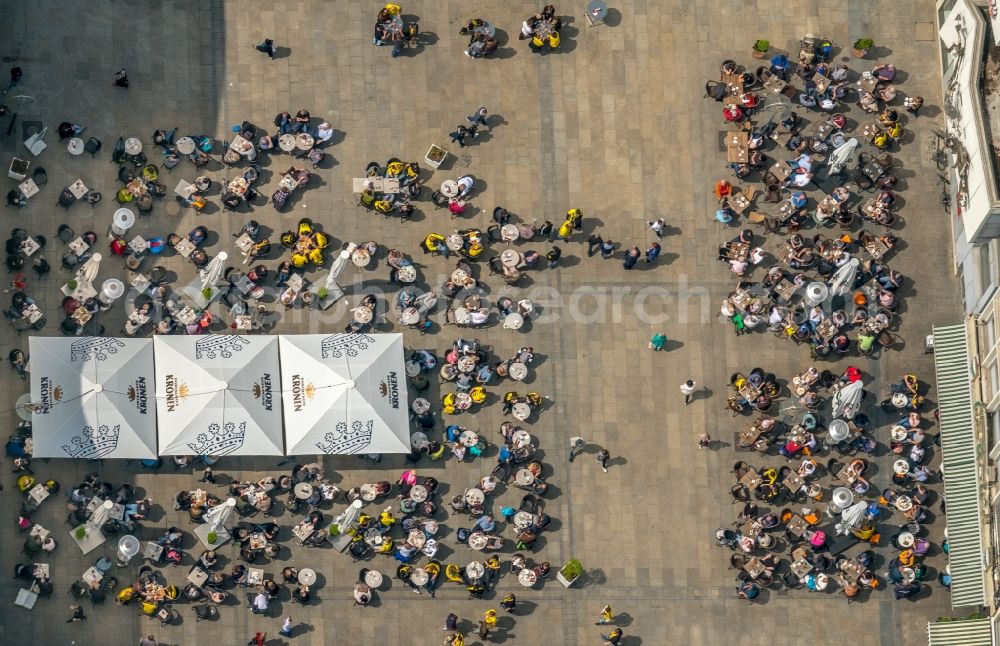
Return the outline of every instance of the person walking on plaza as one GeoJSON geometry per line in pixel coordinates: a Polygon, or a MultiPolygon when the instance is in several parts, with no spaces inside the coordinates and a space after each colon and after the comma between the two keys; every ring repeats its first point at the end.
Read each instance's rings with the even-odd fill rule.
{"type": "Polygon", "coordinates": [[[608,635],[601,635],[604,640],[604,646],[616,646],[621,643],[621,640],[623,636],[623,631],[619,628],[615,627],[608,635]]]}
{"type": "Polygon", "coordinates": [[[595,625],[605,625],[611,623],[613,619],[613,613],[612,609],[610,605],[606,605],[601,612],[599,621],[595,622],[595,625]]]}
{"type": "Polygon", "coordinates": [[[651,231],[659,238],[663,238],[663,232],[665,224],[665,220],[661,218],[654,221],[647,222],[651,231]]]}
{"type": "Polygon", "coordinates": [[[115,85],[119,87],[127,89],[129,86],[129,82],[125,68],[121,68],[115,75],[115,85]]]}
{"type": "Polygon", "coordinates": [[[291,637],[293,628],[292,620],[290,616],[286,616],[281,628],[279,631],[279,634],[286,637],[291,637]]]}
{"type": "Polygon", "coordinates": [[[660,254],[662,250],[661,246],[658,242],[653,242],[650,247],[646,250],[645,255],[647,264],[653,263],[660,254]]]}
{"type": "Polygon", "coordinates": [[[159,646],[153,635],[148,635],[139,641],[138,646],[159,646]]]}
{"type": "Polygon", "coordinates": [[[266,54],[271,61],[275,58],[275,54],[274,41],[271,39],[266,39],[261,43],[256,45],[252,43],[251,44],[256,50],[266,54]]]}
{"type": "Polygon", "coordinates": [[[69,606],[71,613],[71,618],[67,620],[67,623],[72,623],[82,621],[88,619],[85,615],[82,607],[78,605],[71,605],[69,606]]]}
{"type": "Polygon", "coordinates": [[[537,234],[543,239],[551,241],[554,227],[553,222],[546,220],[539,228],[537,234]]]}
{"type": "Polygon", "coordinates": [[[471,115],[466,117],[467,120],[475,126],[483,126],[488,132],[490,129],[487,120],[488,111],[486,106],[482,106],[471,115]]]}
{"type": "Polygon", "coordinates": [[[554,269],[558,264],[558,262],[561,256],[561,250],[558,246],[553,246],[551,250],[546,254],[546,258],[548,262],[549,269],[554,269]]]}
{"type": "Polygon", "coordinates": [[[571,437],[569,441],[569,462],[573,462],[577,453],[581,451],[585,444],[584,438],[576,436],[578,437],[571,437]]]}
{"type": "Polygon", "coordinates": [[[615,250],[615,245],[612,240],[603,240],[600,244],[600,248],[602,259],[606,259],[611,258],[615,250]]]}
{"type": "Polygon", "coordinates": [[[607,466],[610,459],[610,452],[606,449],[602,448],[596,456],[596,460],[600,465],[603,471],[607,474],[607,466]]]}
{"type": "Polygon", "coordinates": [[[216,483],[212,468],[209,466],[204,469],[202,478],[198,481],[211,484],[216,484],[216,483]]]}
{"type": "Polygon", "coordinates": [[[662,333],[656,333],[651,339],[649,343],[649,348],[655,351],[662,351],[664,348],[667,341],[667,337],[662,333]]]}
{"type": "Polygon", "coordinates": [[[623,261],[624,270],[631,270],[638,261],[640,254],[639,248],[636,246],[632,246],[625,254],[623,261]]]}
{"type": "Polygon", "coordinates": [[[600,235],[594,233],[589,236],[587,240],[588,249],[587,251],[588,257],[592,257],[594,254],[596,249],[599,249],[604,242],[600,235]]]}
{"type": "Polygon", "coordinates": [[[683,383],[680,387],[681,392],[684,396],[684,404],[686,405],[690,403],[691,399],[696,387],[696,382],[690,379],[683,383]]]}
{"type": "Polygon", "coordinates": [[[702,432],[699,436],[699,450],[710,447],[712,439],[711,441],[710,435],[706,432],[702,432]]]}
{"type": "Polygon", "coordinates": [[[247,646],[265,646],[266,642],[267,635],[266,633],[256,632],[254,637],[249,641],[247,642],[247,646]]]}
{"type": "Polygon", "coordinates": [[[514,610],[516,606],[516,596],[512,593],[507,593],[502,599],[500,606],[505,612],[513,614],[514,610]]]}
{"type": "Polygon", "coordinates": [[[570,220],[566,220],[560,227],[558,230],[558,237],[562,239],[564,242],[568,242],[571,235],[573,231],[573,225],[570,220]]]}

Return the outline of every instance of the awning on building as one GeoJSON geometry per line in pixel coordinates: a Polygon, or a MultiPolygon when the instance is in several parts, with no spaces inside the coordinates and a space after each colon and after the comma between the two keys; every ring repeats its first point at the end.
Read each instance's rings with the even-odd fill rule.
{"type": "Polygon", "coordinates": [[[949,559],[952,578],[951,595],[953,608],[988,605],[986,589],[984,556],[986,552],[982,527],[982,492],[977,461],[978,444],[976,439],[974,402],[972,391],[967,333],[965,325],[934,327],[935,369],[945,494],[947,502],[947,525],[950,548],[949,559]]]}
{"type": "Polygon", "coordinates": [[[928,622],[928,646],[993,646],[991,619],[987,618],[951,621],[945,622],[928,622]]]}

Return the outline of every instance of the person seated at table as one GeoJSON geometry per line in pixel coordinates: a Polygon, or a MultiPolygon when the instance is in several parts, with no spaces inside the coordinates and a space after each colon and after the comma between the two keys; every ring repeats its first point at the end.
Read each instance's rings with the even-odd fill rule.
{"type": "Polygon", "coordinates": [[[309,111],[302,109],[297,112],[293,120],[293,132],[306,133],[308,129],[308,125],[311,118],[309,111]]]}
{"type": "Polygon", "coordinates": [[[757,107],[759,103],[759,99],[757,95],[752,92],[744,92],[740,97],[740,104],[745,110],[750,111],[757,107]]]}
{"type": "Polygon", "coordinates": [[[207,227],[199,225],[190,231],[187,237],[188,241],[197,246],[200,246],[206,239],[208,232],[207,227]]]}
{"type": "Polygon", "coordinates": [[[895,86],[891,85],[880,85],[875,92],[876,97],[886,103],[893,101],[897,93],[895,86]]]}
{"type": "Polygon", "coordinates": [[[201,555],[196,562],[195,565],[206,571],[215,569],[218,565],[218,559],[214,550],[206,550],[201,555]]]}
{"type": "Polygon", "coordinates": [[[180,547],[183,537],[183,533],[178,527],[170,527],[158,541],[160,545],[167,547],[180,547]]]}
{"type": "Polygon", "coordinates": [[[724,119],[728,122],[742,122],[746,116],[743,110],[737,104],[729,104],[724,107],[722,112],[724,119]]]}
{"type": "Polygon", "coordinates": [[[878,111],[878,102],[876,98],[872,93],[866,92],[862,92],[861,96],[857,104],[861,108],[866,112],[870,113],[874,113],[878,111]]]}
{"type": "Polygon", "coordinates": [[[897,72],[895,66],[889,63],[882,64],[884,65],[877,66],[872,69],[871,74],[880,81],[888,82],[892,82],[897,72]]]}
{"type": "Polygon", "coordinates": [[[801,92],[798,96],[798,100],[801,105],[808,108],[814,107],[817,105],[817,101],[815,97],[811,94],[806,92],[801,92]]]}
{"type": "Polygon", "coordinates": [[[7,205],[20,208],[26,206],[28,203],[28,199],[19,189],[11,189],[7,194],[7,205]]]}

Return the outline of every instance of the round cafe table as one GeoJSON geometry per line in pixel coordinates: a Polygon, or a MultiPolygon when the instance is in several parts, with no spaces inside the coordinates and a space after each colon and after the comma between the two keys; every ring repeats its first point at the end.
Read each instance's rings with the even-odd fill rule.
{"type": "Polygon", "coordinates": [[[364,536],[365,542],[372,546],[376,547],[382,545],[384,541],[382,536],[378,529],[374,527],[372,527],[365,531],[364,536]]]}
{"type": "Polygon", "coordinates": [[[353,251],[351,258],[354,265],[360,268],[363,268],[368,266],[371,260],[371,255],[364,249],[358,248],[353,251]]]}
{"type": "Polygon", "coordinates": [[[468,325],[471,321],[471,315],[468,309],[463,307],[459,307],[454,310],[455,320],[456,324],[463,325],[468,325]]]}
{"type": "Polygon", "coordinates": [[[532,224],[528,223],[522,223],[519,228],[519,237],[525,240],[532,240],[536,233],[536,229],[532,224]]]}
{"type": "Polygon", "coordinates": [[[529,405],[520,401],[519,403],[513,405],[512,410],[512,414],[514,418],[520,421],[525,421],[530,416],[531,410],[529,405]]]}
{"type": "Polygon", "coordinates": [[[456,365],[460,372],[466,373],[470,373],[474,371],[476,367],[476,358],[472,356],[463,356],[458,361],[456,365]]]}
{"type": "Polygon", "coordinates": [[[426,543],[426,537],[422,531],[418,529],[411,529],[407,537],[407,542],[414,547],[418,549],[423,548],[426,543]]]}
{"type": "Polygon", "coordinates": [[[505,242],[511,242],[515,241],[519,238],[520,232],[517,225],[513,224],[506,224],[501,227],[501,239],[505,242]]]}
{"type": "Polygon", "coordinates": [[[246,191],[248,187],[248,184],[245,178],[241,177],[237,177],[230,182],[228,186],[229,191],[236,194],[243,195],[246,191]]]}
{"type": "Polygon", "coordinates": [[[285,152],[290,152],[296,148],[296,140],[294,135],[286,133],[279,136],[278,141],[278,145],[281,150],[285,152]]]}
{"type": "Polygon", "coordinates": [[[454,180],[444,180],[440,187],[440,191],[445,197],[452,198],[458,195],[459,189],[458,183],[454,180]]]}
{"type": "Polygon", "coordinates": [[[360,493],[362,501],[367,502],[373,502],[377,497],[377,493],[376,489],[374,485],[369,483],[365,483],[360,488],[360,493]]]}
{"type": "Polygon", "coordinates": [[[519,448],[530,444],[531,438],[530,434],[523,429],[516,429],[511,435],[511,442],[514,446],[519,448]]]}
{"type": "Polygon", "coordinates": [[[521,529],[528,527],[531,523],[532,519],[532,515],[528,512],[524,511],[519,511],[513,516],[513,521],[515,526],[521,529]]]}
{"type": "Polygon", "coordinates": [[[372,321],[373,315],[372,310],[367,307],[358,307],[353,310],[353,317],[355,321],[361,324],[366,324],[372,321]]]}
{"type": "Polygon", "coordinates": [[[913,506],[913,502],[911,498],[907,496],[898,496],[896,499],[894,504],[897,509],[904,512],[910,510],[913,506]]]}
{"type": "Polygon", "coordinates": [[[176,145],[178,152],[185,155],[189,155],[195,152],[196,146],[195,141],[190,137],[186,136],[176,140],[176,145]]]}
{"type": "Polygon", "coordinates": [[[85,149],[85,145],[83,140],[77,137],[72,137],[67,143],[67,149],[70,154],[75,155],[79,155],[83,153],[85,149]]]}
{"type": "Polygon", "coordinates": [[[307,133],[299,133],[295,139],[296,147],[301,150],[306,151],[310,150],[314,144],[314,138],[307,133]]]}
{"type": "Polygon", "coordinates": [[[428,497],[428,492],[425,486],[418,484],[411,487],[409,494],[410,499],[418,503],[426,501],[428,497]]]}
{"type": "Polygon", "coordinates": [[[524,321],[523,316],[517,312],[512,312],[503,319],[503,329],[517,330],[523,327],[524,321]]]}
{"type": "Polygon", "coordinates": [[[404,364],[404,370],[407,377],[413,378],[420,374],[421,370],[419,365],[415,361],[411,360],[407,360],[404,364]]]}
{"type": "Polygon", "coordinates": [[[529,486],[534,483],[535,477],[530,470],[525,468],[518,471],[515,477],[516,483],[523,486],[529,486]]]}
{"type": "Polygon", "coordinates": [[[416,268],[411,265],[407,265],[398,269],[396,276],[397,280],[402,283],[411,283],[415,282],[417,275],[416,268]]]}
{"type": "Polygon", "coordinates": [[[890,430],[891,436],[893,440],[898,442],[905,440],[907,434],[907,430],[903,427],[898,425],[894,425],[890,430]]]}
{"type": "Polygon", "coordinates": [[[305,482],[297,483],[294,488],[295,497],[300,500],[306,500],[312,496],[313,492],[313,488],[311,484],[305,482]]]}
{"type": "Polygon", "coordinates": [[[460,434],[459,439],[460,444],[466,447],[470,447],[474,446],[478,443],[479,439],[478,435],[474,432],[469,430],[465,430],[460,434]]]}
{"type": "Polygon", "coordinates": [[[431,406],[428,400],[424,398],[416,398],[413,402],[411,406],[413,411],[418,415],[423,415],[430,411],[431,406]]]}
{"type": "Polygon", "coordinates": [[[468,537],[468,545],[471,549],[479,551],[484,550],[488,543],[488,538],[481,530],[473,533],[468,537]]]}
{"type": "Polygon", "coordinates": [[[308,586],[313,585],[316,581],[316,575],[315,571],[309,568],[303,568],[298,570],[297,581],[308,586]]]}
{"type": "Polygon", "coordinates": [[[418,323],[421,318],[417,309],[413,307],[407,307],[400,315],[399,322],[403,325],[414,325],[418,323]]]}
{"type": "Polygon", "coordinates": [[[603,0],[591,0],[587,7],[587,15],[592,22],[598,22],[602,21],[607,17],[609,10],[606,4],[603,0]]]}
{"type": "Polygon", "coordinates": [[[902,567],[899,571],[902,576],[903,580],[908,583],[914,581],[916,576],[915,572],[913,568],[907,567],[902,567]]]}
{"type": "MultiPolygon", "coordinates": [[[[420,431],[416,431],[411,434],[411,446],[415,448],[420,449],[428,443],[428,438],[426,434],[420,431]]],[[[420,486],[419,484],[414,486],[420,486]]]]}
{"type": "Polygon", "coordinates": [[[461,235],[456,233],[448,235],[446,239],[446,245],[449,250],[454,251],[460,251],[464,246],[464,241],[461,235]]]}
{"type": "Polygon", "coordinates": [[[461,285],[465,284],[469,277],[468,273],[461,269],[456,269],[451,275],[451,280],[455,283],[461,285]]]}
{"type": "Polygon", "coordinates": [[[422,568],[413,568],[410,579],[413,584],[418,586],[422,586],[427,584],[430,578],[428,572],[422,568]]]}
{"type": "Polygon", "coordinates": [[[472,403],[471,396],[467,393],[458,392],[460,393],[456,393],[456,401],[455,406],[457,410],[467,410],[471,407],[472,403]]]}
{"type": "Polygon", "coordinates": [[[525,379],[528,373],[528,368],[524,363],[518,362],[511,363],[508,368],[508,373],[511,378],[517,381],[525,379]]]}
{"type": "Polygon", "coordinates": [[[371,588],[376,589],[382,585],[383,579],[381,573],[377,570],[368,570],[365,575],[364,580],[367,585],[371,588]]]}
{"type": "Polygon", "coordinates": [[[899,475],[905,474],[909,472],[909,464],[907,460],[903,459],[899,459],[894,462],[893,467],[895,473],[899,475]]]}
{"type": "Polygon", "coordinates": [[[472,488],[465,492],[465,498],[468,503],[472,505],[482,505],[485,501],[485,493],[480,489],[476,488],[472,488]]]}
{"type": "Polygon", "coordinates": [[[903,532],[898,535],[897,540],[898,543],[901,547],[906,548],[912,547],[915,541],[913,534],[909,532],[903,532]]]}
{"type": "Polygon", "coordinates": [[[138,138],[130,137],[125,141],[124,146],[125,152],[130,155],[137,155],[141,152],[143,147],[141,142],[138,138]]]}
{"type": "Polygon", "coordinates": [[[537,582],[537,577],[533,571],[527,568],[523,568],[518,575],[518,580],[521,585],[525,587],[531,587],[537,582]]]}
{"type": "Polygon", "coordinates": [[[477,581],[483,577],[485,573],[485,567],[481,562],[473,561],[466,566],[466,576],[473,581],[477,581]]]}
{"type": "Polygon", "coordinates": [[[523,258],[520,253],[512,249],[508,249],[501,253],[501,261],[504,267],[516,267],[522,262],[523,258]]]}

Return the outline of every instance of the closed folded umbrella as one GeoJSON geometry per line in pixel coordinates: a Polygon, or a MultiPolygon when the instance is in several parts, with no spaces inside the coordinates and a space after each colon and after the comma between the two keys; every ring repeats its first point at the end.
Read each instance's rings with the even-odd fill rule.
{"type": "Polygon", "coordinates": [[[88,283],[93,283],[96,279],[102,257],[100,253],[95,253],[83,264],[78,273],[78,276],[84,281],[88,283]]]}
{"type": "Polygon", "coordinates": [[[839,535],[846,535],[859,525],[864,517],[867,507],[867,503],[862,500],[846,508],[841,515],[841,521],[835,525],[836,530],[839,535]]]}
{"type": "Polygon", "coordinates": [[[864,391],[862,382],[858,380],[847,385],[842,388],[833,396],[832,403],[832,414],[834,418],[853,419],[859,410],[864,391]]]}
{"type": "Polygon", "coordinates": [[[845,295],[850,292],[854,284],[860,262],[857,258],[852,258],[835,272],[830,283],[830,290],[833,295],[845,295]]]}
{"type": "Polygon", "coordinates": [[[219,281],[224,273],[226,260],[228,259],[228,254],[223,251],[217,255],[200,271],[200,275],[203,288],[214,287],[219,281]]]}
{"type": "Polygon", "coordinates": [[[839,174],[844,167],[849,163],[853,155],[853,151],[857,147],[858,143],[857,138],[851,138],[832,152],[830,158],[827,168],[827,175],[834,175],[839,174]]]}

